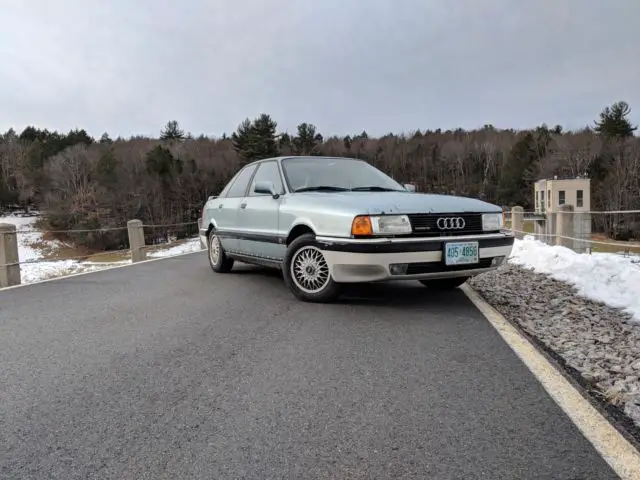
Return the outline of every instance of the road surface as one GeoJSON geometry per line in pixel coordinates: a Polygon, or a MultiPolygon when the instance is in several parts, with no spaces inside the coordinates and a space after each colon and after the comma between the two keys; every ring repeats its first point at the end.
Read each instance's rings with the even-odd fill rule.
{"type": "Polygon", "coordinates": [[[340,304],[310,305],[295,300],[276,273],[241,265],[228,275],[212,274],[204,253],[200,253],[0,292],[0,479],[361,479],[603,479],[618,478],[461,291],[434,293],[417,283],[355,287],[340,304]]]}

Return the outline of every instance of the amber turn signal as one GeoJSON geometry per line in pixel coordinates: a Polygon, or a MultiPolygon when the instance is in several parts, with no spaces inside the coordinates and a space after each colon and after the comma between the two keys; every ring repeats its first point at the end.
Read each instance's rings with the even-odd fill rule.
{"type": "Polygon", "coordinates": [[[352,235],[362,236],[363,235],[373,235],[373,230],[371,220],[369,216],[358,216],[353,219],[351,231],[352,235]]]}

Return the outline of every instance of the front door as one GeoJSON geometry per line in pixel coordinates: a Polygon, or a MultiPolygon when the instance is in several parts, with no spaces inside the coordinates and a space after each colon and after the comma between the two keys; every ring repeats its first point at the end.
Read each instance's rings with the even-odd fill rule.
{"type": "Polygon", "coordinates": [[[285,249],[284,238],[279,229],[279,211],[282,197],[275,198],[271,195],[254,193],[255,182],[264,181],[270,181],[274,186],[276,192],[281,196],[284,192],[283,184],[278,163],[274,161],[260,163],[258,169],[254,176],[247,195],[242,201],[239,208],[237,217],[238,235],[238,249],[241,253],[251,256],[280,261],[284,258],[285,249]]]}

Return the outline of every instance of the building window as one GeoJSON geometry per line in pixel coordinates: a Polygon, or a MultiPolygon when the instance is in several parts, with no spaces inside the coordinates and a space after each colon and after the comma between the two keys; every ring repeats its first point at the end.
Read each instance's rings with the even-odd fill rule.
{"type": "Polygon", "coordinates": [[[551,190],[548,190],[547,199],[547,205],[550,209],[551,205],[551,201],[552,197],[551,194],[551,190]]]}
{"type": "Polygon", "coordinates": [[[558,193],[558,204],[560,205],[564,205],[565,203],[565,191],[561,190],[558,193]]]}
{"type": "Polygon", "coordinates": [[[577,190],[576,206],[579,208],[583,207],[583,190],[577,190]]]}

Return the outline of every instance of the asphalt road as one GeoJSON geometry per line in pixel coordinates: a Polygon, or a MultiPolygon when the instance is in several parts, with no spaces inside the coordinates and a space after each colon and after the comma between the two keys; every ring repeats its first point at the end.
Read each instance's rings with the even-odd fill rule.
{"type": "Polygon", "coordinates": [[[308,305],[295,300],[276,273],[241,265],[234,274],[214,275],[202,253],[0,292],[0,479],[353,479],[531,479],[576,480],[617,478],[605,463],[461,291],[436,294],[415,283],[356,288],[338,305],[308,305]]]}

